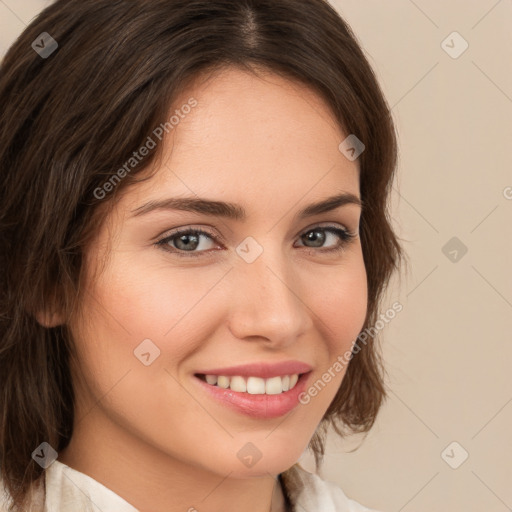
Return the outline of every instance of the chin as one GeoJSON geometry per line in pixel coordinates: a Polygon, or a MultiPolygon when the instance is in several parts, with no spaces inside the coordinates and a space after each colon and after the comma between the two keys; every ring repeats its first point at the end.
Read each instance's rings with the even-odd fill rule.
{"type": "Polygon", "coordinates": [[[280,436],[277,431],[269,435],[268,431],[260,437],[243,435],[243,439],[234,441],[219,454],[219,463],[216,467],[216,471],[225,474],[230,473],[231,478],[244,478],[259,477],[267,475],[277,475],[287,470],[298,461],[306,448],[309,438],[305,438],[304,443],[297,445],[297,436],[295,436],[294,443],[290,443],[291,436],[280,436]],[[235,454],[234,458],[227,456],[230,452],[235,454]],[[231,448],[234,444],[236,448],[231,448]]]}

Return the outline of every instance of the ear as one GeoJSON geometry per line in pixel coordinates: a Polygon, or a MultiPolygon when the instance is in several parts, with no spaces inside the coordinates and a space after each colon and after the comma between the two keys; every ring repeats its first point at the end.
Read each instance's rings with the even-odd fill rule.
{"type": "Polygon", "coordinates": [[[58,313],[54,312],[44,311],[38,311],[35,315],[37,322],[41,325],[46,328],[50,328],[55,327],[64,323],[64,320],[62,315],[58,313]]]}
{"type": "Polygon", "coordinates": [[[62,313],[63,309],[61,302],[57,298],[57,293],[55,289],[45,299],[42,303],[40,301],[39,307],[33,307],[32,309],[33,315],[40,325],[46,328],[51,328],[65,323],[65,319],[62,313]]]}
{"type": "Polygon", "coordinates": [[[54,286],[45,291],[43,298],[36,296],[32,298],[31,304],[27,305],[27,309],[41,326],[47,328],[52,328],[67,322],[64,313],[65,309],[62,299],[63,293],[61,289],[56,286],[54,286]]]}

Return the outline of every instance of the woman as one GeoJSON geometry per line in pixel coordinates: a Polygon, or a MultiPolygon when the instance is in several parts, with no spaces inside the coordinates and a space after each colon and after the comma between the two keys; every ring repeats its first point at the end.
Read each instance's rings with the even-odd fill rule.
{"type": "Polygon", "coordinates": [[[296,462],[308,446],[320,464],[329,425],[341,435],[369,431],[386,394],[375,338],[357,337],[375,323],[383,291],[402,254],[388,217],[387,202],[396,162],[396,140],[390,113],[374,75],[348,26],[324,0],[136,0],[110,1],[58,0],[35,19],[9,50],[1,66],[0,92],[3,108],[0,125],[1,343],[0,347],[1,467],[5,510],[202,511],[369,510],[296,462]]]}

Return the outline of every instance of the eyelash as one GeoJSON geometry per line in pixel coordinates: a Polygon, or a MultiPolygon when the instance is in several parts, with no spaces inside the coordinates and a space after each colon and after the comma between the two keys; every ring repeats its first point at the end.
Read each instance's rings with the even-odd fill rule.
{"type": "MultiPolygon", "coordinates": [[[[199,235],[203,235],[211,239],[217,243],[215,236],[213,234],[201,229],[192,229],[188,228],[180,230],[174,232],[157,241],[154,245],[162,249],[167,252],[178,255],[180,257],[198,257],[209,250],[197,251],[186,251],[175,248],[171,248],[168,244],[175,239],[188,234],[199,235]]],[[[326,249],[318,248],[322,253],[333,253],[340,252],[355,239],[357,235],[348,231],[348,230],[333,226],[316,226],[303,232],[300,236],[316,231],[322,231],[334,234],[339,237],[340,242],[337,246],[326,249]]],[[[316,248],[302,246],[306,249],[313,250],[316,248]]]]}

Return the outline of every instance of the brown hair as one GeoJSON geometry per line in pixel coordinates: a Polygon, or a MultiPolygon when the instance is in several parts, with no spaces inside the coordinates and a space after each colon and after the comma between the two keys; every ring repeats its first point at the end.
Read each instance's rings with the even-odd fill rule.
{"type": "MultiPolygon", "coordinates": [[[[17,506],[21,506],[31,483],[40,477],[43,470],[30,456],[43,441],[59,451],[66,447],[72,434],[74,395],[69,364],[77,356],[67,324],[46,328],[38,323],[33,313],[46,307],[63,311],[67,318],[78,308],[84,251],[108,211],[101,207],[114,204],[118,192],[137,180],[136,175],[155,161],[159,150],[152,151],[102,200],[97,191],[117,175],[120,168],[168,117],[173,100],[195,76],[233,65],[254,72],[257,66],[308,85],[326,100],[345,134],[355,134],[367,147],[359,157],[361,197],[364,203],[360,224],[360,234],[368,281],[368,308],[364,329],[375,324],[383,291],[404,254],[388,220],[388,198],[397,161],[397,144],[393,121],[374,74],[351,30],[326,0],[56,0],[29,25],[4,56],[0,72],[0,266],[0,462],[4,484],[17,506]],[[50,55],[38,54],[37,48],[51,48],[45,31],[59,44],[50,55]]],[[[345,379],[310,444],[318,463],[324,452],[325,427],[331,423],[342,436],[341,426],[353,432],[368,432],[386,395],[382,367],[374,336],[351,361],[345,379]]]]}

